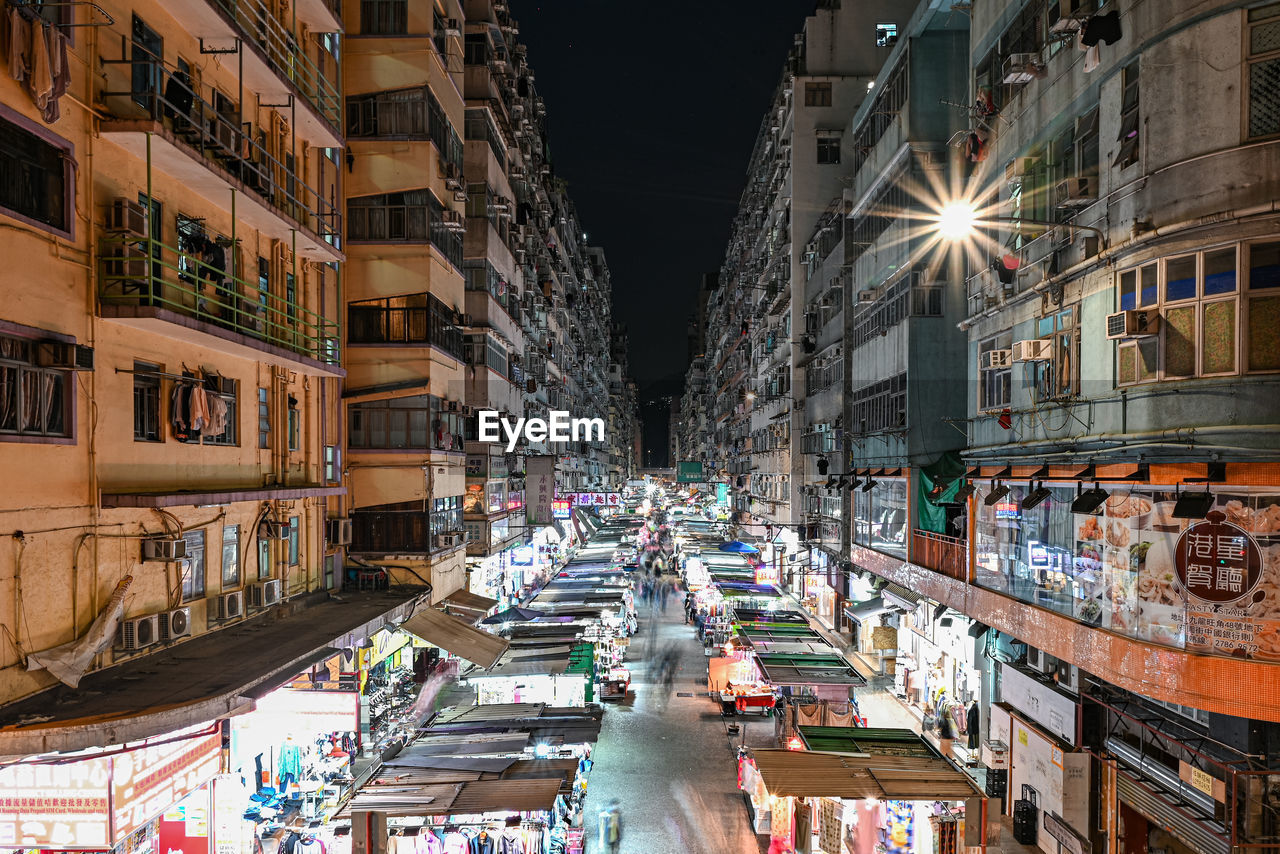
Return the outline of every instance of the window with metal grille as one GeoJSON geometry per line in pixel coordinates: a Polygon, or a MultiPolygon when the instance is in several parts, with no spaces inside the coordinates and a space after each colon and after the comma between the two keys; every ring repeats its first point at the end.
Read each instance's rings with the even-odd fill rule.
{"type": "Polygon", "coordinates": [[[1248,59],[1246,65],[1246,84],[1248,95],[1247,137],[1256,138],[1280,134],[1280,3],[1248,11],[1248,59]]]}
{"type": "Polygon", "coordinates": [[[70,172],[74,165],[71,143],[52,142],[46,133],[37,133],[14,121],[0,118],[0,206],[5,212],[38,226],[70,236],[70,172]]]}
{"type": "Polygon", "coordinates": [[[831,165],[840,163],[840,155],[841,141],[839,136],[826,135],[818,137],[816,141],[817,164],[831,165]]]}
{"type": "Polygon", "coordinates": [[[1137,162],[1139,158],[1140,125],[1139,102],[1139,64],[1135,61],[1123,69],[1123,92],[1122,97],[1120,130],[1117,138],[1120,143],[1120,149],[1112,165],[1124,168],[1137,162]]]}
{"type": "Polygon", "coordinates": [[[1049,400],[1075,396],[1078,392],[1079,333],[1077,325],[1078,307],[1072,306],[1037,319],[1037,338],[1050,341],[1050,358],[1030,363],[1038,400],[1049,400]]]}
{"type": "Polygon", "coordinates": [[[238,587],[241,581],[240,560],[240,545],[239,526],[226,524],[223,528],[222,543],[222,588],[224,592],[238,587]]]}
{"type": "Polygon", "coordinates": [[[455,313],[433,294],[420,293],[387,298],[352,302],[348,309],[348,325],[349,343],[354,345],[413,344],[435,346],[459,360],[463,360],[463,333],[454,323],[455,313]]]}
{"type": "Polygon", "coordinates": [[[145,442],[162,442],[161,426],[161,380],[155,373],[161,370],[160,366],[142,362],[134,362],[134,440],[145,442]]]}
{"type": "MultiPolygon", "coordinates": [[[[1005,367],[979,368],[979,409],[983,411],[1008,407],[1011,402],[1011,384],[1012,372],[1008,364],[1010,360],[1005,360],[1005,367]]],[[[983,354],[996,351],[1010,351],[1012,347],[1012,331],[983,340],[979,347],[979,366],[984,363],[983,354]]]]}
{"type": "Polygon", "coordinates": [[[26,437],[70,437],[69,401],[68,396],[69,372],[50,368],[41,368],[36,365],[37,341],[11,336],[0,336],[0,436],[5,434],[26,437]]]}
{"type": "Polygon", "coordinates": [[[445,208],[429,189],[416,190],[357,197],[348,200],[348,235],[350,240],[377,242],[428,242],[439,250],[449,262],[460,270],[462,266],[462,233],[447,227],[444,221],[445,208]]]}
{"type": "Polygon", "coordinates": [[[355,138],[381,138],[428,139],[434,142],[441,158],[461,169],[463,162],[463,143],[439,102],[427,86],[416,87],[351,96],[347,98],[347,136],[355,138]]]}
{"type": "Polygon", "coordinates": [[[300,561],[300,516],[293,516],[289,518],[288,543],[288,559],[289,565],[294,566],[298,565],[300,561]]]}
{"type": "Polygon", "coordinates": [[[906,427],[906,373],[901,373],[893,377],[863,386],[851,393],[852,411],[852,432],[854,436],[906,427]]]}
{"type": "Polygon", "coordinates": [[[360,34],[373,35],[400,35],[407,34],[408,21],[407,23],[408,0],[360,0],[360,34]]]}
{"type": "Polygon", "coordinates": [[[258,434],[259,438],[258,445],[260,449],[269,449],[271,427],[268,388],[258,388],[258,434]]]}

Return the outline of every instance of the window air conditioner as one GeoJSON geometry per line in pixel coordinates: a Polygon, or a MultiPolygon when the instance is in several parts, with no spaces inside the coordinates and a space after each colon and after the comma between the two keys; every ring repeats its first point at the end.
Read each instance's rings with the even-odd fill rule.
{"type": "Polygon", "coordinates": [[[1155,336],[1159,330],[1159,312],[1155,309],[1145,309],[1143,310],[1127,310],[1108,315],[1106,324],[1107,338],[1113,340],[1155,336]]]}
{"type": "Polygon", "coordinates": [[[1037,158],[1031,157],[1015,157],[1006,167],[1006,180],[1011,181],[1022,178],[1035,169],[1037,158]]]}
{"type": "Polygon", "coordinates": [[[1002,81],[1006,84],[1025,84],[1045,75],[1046,71],[1037,53],[1017,53],[1009,55],[1004,64],[1002,81]]]}
{"type": "Polygon", "coordinates": [[[118,639],[120,648],[127,650],[137,650],[153,645],[160,640],[158,615],[153,614],[121,622],[118,639]]]}
{"type": "Polygon", "coordinates": [[[159,638],[162,642],[169,642],[181,637],[189,636],[191,632],[190,607],[183,607],[158,614],[159,638]]]}
{"type": "Polygon", "coordinates": [[[154,538],[142,540],[142,561],[172,561],[184,559],[187,553],[185,540],[180,538],[154,538]]]}
{"type": "Polygon", "coordinates": [[[997,369],[1009,367],[1012,361],[1012,350],[999,349],[997,350],[990,350],[980,354],[980,369],[985,370],[997,369]]]}
{"type": "Polygon", "coordinates": [[[38,366],[73,370],[94,370],[94,350],[90,347],[67,342],[46,340],[37,343],[36,358],[38,366]]]}
{"type": "Polygon", "coordinates": [[[147,211],[142,205],[127,198],[117,198],[108,209],[106,231],[126,234],[140,238],[148,237],[147,218],[147,211]]]}
{"type": "Polygon", "coordinates": [[[351,544],[353,531],[351,518],[330,518],[326,524],[326,540],[330,546],[343,546],[351,544]]]}
{"type": "Polygon", "coordinates": [[[290,526],[285,523],[268,519],[260,522],[258,535],[260,539],[273,540],[288,540],[290,533],[290,526]]]}
{"type": "Polygon", "coordinates": [[[1096,10],[1096,0],[1058,0],[1059,18],[1051,25],[1050,32],[1055,33],[1073,32],[1079,29],[1082,25],[1096,10]]]}
{"type": "Polygon", "coordinates": [[[876,290],[862,290],[857,292],[857,302],[865,304],[874,302],[876,298],[876,290]]]}
{"type": "Polygon", "coordinates": [[[223,594],[213,599],[213,606],[211,610],[211,618],[216,621],[223,621],[237,618],[244,615],[244,591],[235,591],[223,594]]]}
{"type": "Polygon", "coordinates": [[[1057,667],[1058,687],[1072,693],[1078,693],[1079,689],[1079,672],[1076,666],[1059,661],[1057,667]]]}
{"type": "Polygon", "coordinates": [[[433,541],[435,548],[440,549],[447,548],[450,544],[448,537],[444,534],[437,534],[433,536],[433,541]]]}
{"type": "Polygon", "coordinates": [[[1056,186],[1055,194],[1060,207],[1071,207],[1082,206],[1093,202],[1097,198],[1093,180],[1087,177],[1072,177],[1060,181],[1056,186]]]}
{"type": "Polygon", "coordinates": [[[99,249],[103,261],[105,278],[110,279],[145,280],[149,278],[152,260],[144,247],[132,244],[122,245],[113,243],[104,245],[99,249]]]}
{"type": "Polygon", "coordinates": [[[460,24],[458,19],[454,18],[450,18],[445,21],[444,31],[446,35],[456,37],[461,37],[462,33],[460,24]]]}
{"type": "Polygon", "coordinates": [[[249,586],[250,596],[250,604],[254,607],[263,608],[278,604],[281,600],[281,581],[276,578],[249,586]]]}
{"type": "Polygon", "coordinates": [[[1047,339],[1032,339],[1014,342],[1011,361],[1018,362],[1025,362],[1046,361],[1052,358],[1052,341],[1047,339]]]}

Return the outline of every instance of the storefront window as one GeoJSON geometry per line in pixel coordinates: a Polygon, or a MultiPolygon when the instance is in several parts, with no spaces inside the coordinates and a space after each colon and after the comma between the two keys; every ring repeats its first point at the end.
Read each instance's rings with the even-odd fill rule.
{"type": "Polygon", "coordinates": [[[1224,515],[1222,523],[1173,517],[1178,492],[1171,486],[1150,486],[1131,491],[1127,485],[1105,490],[1110,494],[1094,514],[1072,514],[1075,486],[1050,486],[1052,495],[1037,507],[1022,510],[1021,501],[1028,488],[1011,484],[1010,494],[989,507],[981,498],[987,489],[978,490],[975,567],[977,584],[1100,627],[1164,645],[1239,657],[1280,660],[1280,610],[1271,605],[1280,595],[1280,494],[1260,494],[1241,489],[1215,492],[1212,510],[1224,515]]]}
{"type": "Polygon", "coordinates": [[[506,490],[505,483],[498,481],[488,482],[487,489],[487,513],[494,513],[502,512],[505,508],[506,490]]]}
{"type": "Polygon", "coordinates": [[[877,480],[877,485],[870,491],[855,490],[853,494],[853,536],[855,542],[882,552],[902,557],[906,556],[907,510],[907,480],[900,478],[877,480]]]}

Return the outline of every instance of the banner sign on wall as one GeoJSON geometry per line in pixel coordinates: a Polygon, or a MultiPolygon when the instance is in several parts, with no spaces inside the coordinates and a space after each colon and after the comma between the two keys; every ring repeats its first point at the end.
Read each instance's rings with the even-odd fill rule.
{"type": "Polygon", "coordinates": [[[1001,664],[1001,699],[1045,727],[1054,735],[1072,745],[1076,745],[1076,727],[1077,705],[1074,700],[1041,683],[1012,667],[1001,664]]]}
{"type": "Polygon", "coordinates": [[[679,483],[703,482],[704,478],[703,463],[696,461],[686,461],[677,463],[677,476],[676,481],[679,483]]]}
{"type": "Polygon", "coordinates": [[[527,478],[526,483],[526,499],[528,523],[538,525],[551,524],[553,518],[552,505],[555,498],[555,457],[547,455],[529,456],[526,463],[527,478]]]}

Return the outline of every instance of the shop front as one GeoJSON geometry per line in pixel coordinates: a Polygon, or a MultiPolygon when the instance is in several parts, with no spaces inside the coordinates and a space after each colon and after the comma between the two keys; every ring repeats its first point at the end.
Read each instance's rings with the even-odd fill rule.
{"type": "MultiPolygon", "coordinates": [[[[896,634],[899,647],[895,663],[895,691],[922,716],[929,729],[940,737],[954,739],[954,745],[966,749],[972,743],[968,736],[969,710],[980,699],[982,682],[981,659],[975,648],[978,642],[973,629],[982,627],[969,618],[926,599],[919,599],[913,608],[901,614],[896,634]]],[[[900,600],[898,604],[911,604],[900,600]]]]}
{"type": "Polygon", "coordinates": [[[806,560],[795,576],[799,582],[800,602],[801,606],[827,628],[834,629],[836,624],[836,616],[839,596],[830,583],[831,568],[836,564],[829,552],[819,548],[809,548],[806,560]]]}
{"type": "Polygon", "coordinates": [[[193,794],[204,793],[194,801],[207,848],[209,783],[222,769],[222,738],[218,724],[153,738],[135,748],[87,751],[76,756],[49,756],[32,758],[0,768],[0,847],[89,851],[115,851],[126,854],[157,851],[162,818],[193,794]]]}

